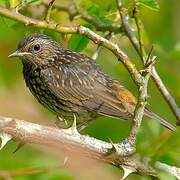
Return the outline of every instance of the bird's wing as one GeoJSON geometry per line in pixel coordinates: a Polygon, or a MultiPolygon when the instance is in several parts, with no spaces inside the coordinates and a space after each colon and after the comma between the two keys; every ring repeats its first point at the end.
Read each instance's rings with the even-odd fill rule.
{"type": "Polygon", "coordinates": [[[51,92],[60,99],[62,99],[72,103],[76,105],[82,106],[89,110],[95,111],[99,114],[126,119],[130,119],[133,115],[134,109],[128,107],[128,101],[132,101],[132,97],[125,96],[127,92],[123,89],[122,93],[115,91],[117,90],[121,90],[117,88],[118,84],[113,87],[114,85],[110,87],[107,86],[107,81],[106,76],[99,70],[97,65],[93,66],[87,62],[81,63],[78,66],[70,64],[68,65],[62,65],[58,67],[53,67],[45,69],[41,71],[41,77],[45,84],[47,85],[51,92]]]}

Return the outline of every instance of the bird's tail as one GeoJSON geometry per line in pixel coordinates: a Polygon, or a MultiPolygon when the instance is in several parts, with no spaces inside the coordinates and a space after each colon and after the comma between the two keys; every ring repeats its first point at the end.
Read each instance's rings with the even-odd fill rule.
{"type": "Polygon", "coordinates": [[[172,131],[176,131],[176,127],[171,124],[159,116],[153,112],[150,111],[146,109],[145,110],[144,114],[148,117],[152,118],[153,119],[157,119],[155,120],[159,121],[160,124],[172,131]]]}

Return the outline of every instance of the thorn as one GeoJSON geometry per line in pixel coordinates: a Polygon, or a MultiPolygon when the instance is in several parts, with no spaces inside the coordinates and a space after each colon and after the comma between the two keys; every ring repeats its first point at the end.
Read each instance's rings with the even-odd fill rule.
{"type": "Polygon", "coordinates": [[[74,114],[73,113],[74,119],[72,126],[69,128],[67,129],[69,130],[74,134],[79,134],[78,129],[77,131],[76,120],[76,115],[74,114]]]}
{"type": "Polygon", "coordinates": [[[0,133],[1,142],[0,149],[1,151],[7,143],[12,139],[12,136],[8,134],[4,133],[0,133]]]}
{"type": "Polygon", "coordinates": [[[122,180],[127,179],[125,178],[131,174],[131,173],[136,172],[136,168],[135,170],[134,168],[122,165],[123,166],[121,166],[124,172],[124,174],[122,178],[120,179],[122,180]]]}
{"type": "Polygon", "coordinates": [[[110,144],[112,145],[112,149],[111,147],[112,151],[114,149],[116,152],[117,148],[116,143],[115,145],[109,137],[110,144]]]}
{"type": "Polygon", "coordinates": [[[113,146],[109,149],[108,150],[107,155],[110,155],[118,153],[119,149],[117,145],[113,143],[111,139],[109,137],[110,144],[113,146]]]}
{"type": "Polygon", "coordinates": [[[139,90],[140,92],[143,88],[143,86],[139,86],[139,90]]]}
{"type": "Polygon", "coordinates": [[[26,144],[24,142],[20,142],[17,147],[13,152],[13,154],[17,152],[20,148],[24,146],[26,144]]]}
{"type": "Polygon", "coordinates": [[[151,56],[154,49],[154,48],[153,44],[152,46],[145,61],[146,62],[148,62],[149,61],[151,56]]]}
{"type": "Polygon", "coordinates": [[[73,123],[71,127],[72,128],[77,130],[76,126],[77,122],[76,116],[77,115],[73,114],[74,119],[73,123]]]}
{"type": "Polygon", "coordinates": [[[63,129],[67,129],[68,125],[67,121],[59,116],[57,116],[57,121],[56,119],[55,126],[58,128],[63,129]]]}
{"type": "Polygon", "coordinates": [[[155,63],[157,56],[153,56],[151,61],[153,62],[151,63],[155,63]]]}
{"type": "Polygon", "coordinates": [[[66,165],[69,158],[67,157],[69,156],[66,156],[63,162],[64,167],[66,165]]]}

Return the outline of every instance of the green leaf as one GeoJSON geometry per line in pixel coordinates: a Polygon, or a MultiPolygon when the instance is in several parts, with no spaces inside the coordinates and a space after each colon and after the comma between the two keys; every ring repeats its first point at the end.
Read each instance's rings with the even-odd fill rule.
{"type": "Polygon", "coordinates": [[[33,3],[37,1],[40,1],[38,0],[26,0],[26,3],[33,3]]]}
{"type": "Polygon", "coordinates": [[[9,7],[9,0],[0,0],[0,4],[1,4],[5,5],[9,7]]]}
{"type": "Polygon", "coordinates": [[[95,5],[91,6],[91,7],[87,9],[87,13],[91,16],[96,20],[98,24],[106,26],[107,25],[112,25],[113,21],[112,20],[100,15],[101,10],[100,10],[99,6],[95,5]]]}
{"type": "Polygon", "coordinates": [[[89,39],[83,35],[75,34],[73,34],[69,40],[68,44],[68,48],[77,52],[79,52],[83,50],[87,45],[89,43],[89,39]]]}
{"type": "Polygon", "coordinates": [[[88,14],[94,17],[98,17],[100,14],[100,10],[99,6],[95,5],[91,6],[91,7],[87,9],[88,14]]]}
{"type": "MultiPolygon", "coordinates": [[[[85,36],[83,35],[77,34],[73,34],[69,40],[68,44],[68,48],[77,52],[79,52],[83,50],[88,44],[90,40],[85,36]]],[[[83,26],[88,28],[91,29],[94,27],[90,24],[84,24],[83,26]]]]}
{"type": "Polygon", "coordinates": [[[112,25],[113,21],[107,18],[101,17],[96,20],[100,23],[98,24],[107,25],[112,25]]]}
{"type": "Polygon", "coordinates": [[[140,4],[141,5],[155,11],[159,11],[159,6],[156,0],[138,0],[138,1],[140,4]]]}
{"type": "Polygon", "coordinates": [[[6,0],[0,0],[0,3],[6,4],[5,3],[6,0]]]}

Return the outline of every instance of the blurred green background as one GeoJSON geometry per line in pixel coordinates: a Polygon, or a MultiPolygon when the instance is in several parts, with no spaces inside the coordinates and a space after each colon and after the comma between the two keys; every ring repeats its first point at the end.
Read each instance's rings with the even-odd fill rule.
{"type": "MultiPolygon", "coordinates": [[[[70,36],[63,36],[57,33],[45,30],[41,30],[30,27],[24,27],[23,25],[0,16],[0,110],[0,115],[14,117],[44,124],[52,125],[55,121],[55,117],[42,107],[37,102],[25,86],[22,75],[22,66],[19,59],[8,59],[8,55],[16,49],[17,44],[22,37],[32,32],[38,32],[45,33],[53,37],[67,46],[70,36]]],[[[154,55],[156,55],[158,59],[156,67],[164,83],[176,100],[177,104],[180,104],[180,24],[179,20],[180,14],[180,1],[174,0],[158,0],[160,11],[153,11],[147,8],[143,8],[141,12],[141,17],[144,24],[145,32],[143,34],[147,51],[149,50],[152,44],[155,45],[154,55]]],[[[180,137],[179,133],[173,133],[161,126],[155,120],[145,119],[138,135],[138,153],[143,157],[150,157],[152,161],[160,161],[171,165],[180,166],[180,137]]],[[[0,152],[0,176],[2,170],[14,170],[19,168],[42,167],[46,167],[63,164],[64,154],[57,158],[51,150],[41,146],[36,146],[26,145],[13,155],[13,152],[18,144],[12,141],[0,152]]],[[[107,165],[100,165],[103,167],[93,167],[89,168],[79,164],[80,168],[66,167],[59,170],[55,169],[48,172],[27,176],[18,176],[14,178],[18,180],[36,179],[40,180],[49,179],[59,179],[63,180],[80,179],[119,179],[121,173],[117,169],[107,165]]],[[[100,118],[83,131],[83,133],[108,141],[109,137],[114,142],[120,141],[127,136],[130,126],[129,122],[115,120],[110,118],[100,118]]],[[[104,49],[99,56],[97,61],[105,72],[113,78],[118,80],[137,96],[137,90],[129,75],[123,66],[117,62],[116,57],[110,52],[104,49]]],[[[176,120],[168,106],[150,79],[149,88],[149,92],[148,107],[175,125],[176,120]]],[[[85,11],[93,5],[101,9],[99,16],[103,16],[107,17],[116,12],[116,5],[115,1],[109,0],[102,1],[98,0],[94,1],[90,0],[86,1],[78,0],[77,3],[85,11]]],[[[112,38],[112,41],[118,43],[121,48],[132,58],[140,70],[141,64],[138,56],[126,37],[118,35],[112,38]]],[[[52,19],[65,25],[76,24],[87,24],[82,20],[77,20],[70,22],[66,13],[53,11],[52,14],[52,19]]],[[[33,5],[28,9],[22,10],[21,13],[34,17],[43,19],[44,8],[40,6],[33,5]]],[[[89,42],[87,47],[82,52],[91,56],[97,48],[92,42],[89,42]]],[[[161,179],[176,179],[162,172],[160,174],[161,179]]],[[[141,177],[133,174],[129,179],[148,179],[148,177],[141,177]]],[[[58,0],[55,3],[69,4],[72,1],[58,0]]],[[[16,4],[19,1],[11,1],[16,4]]]]}

